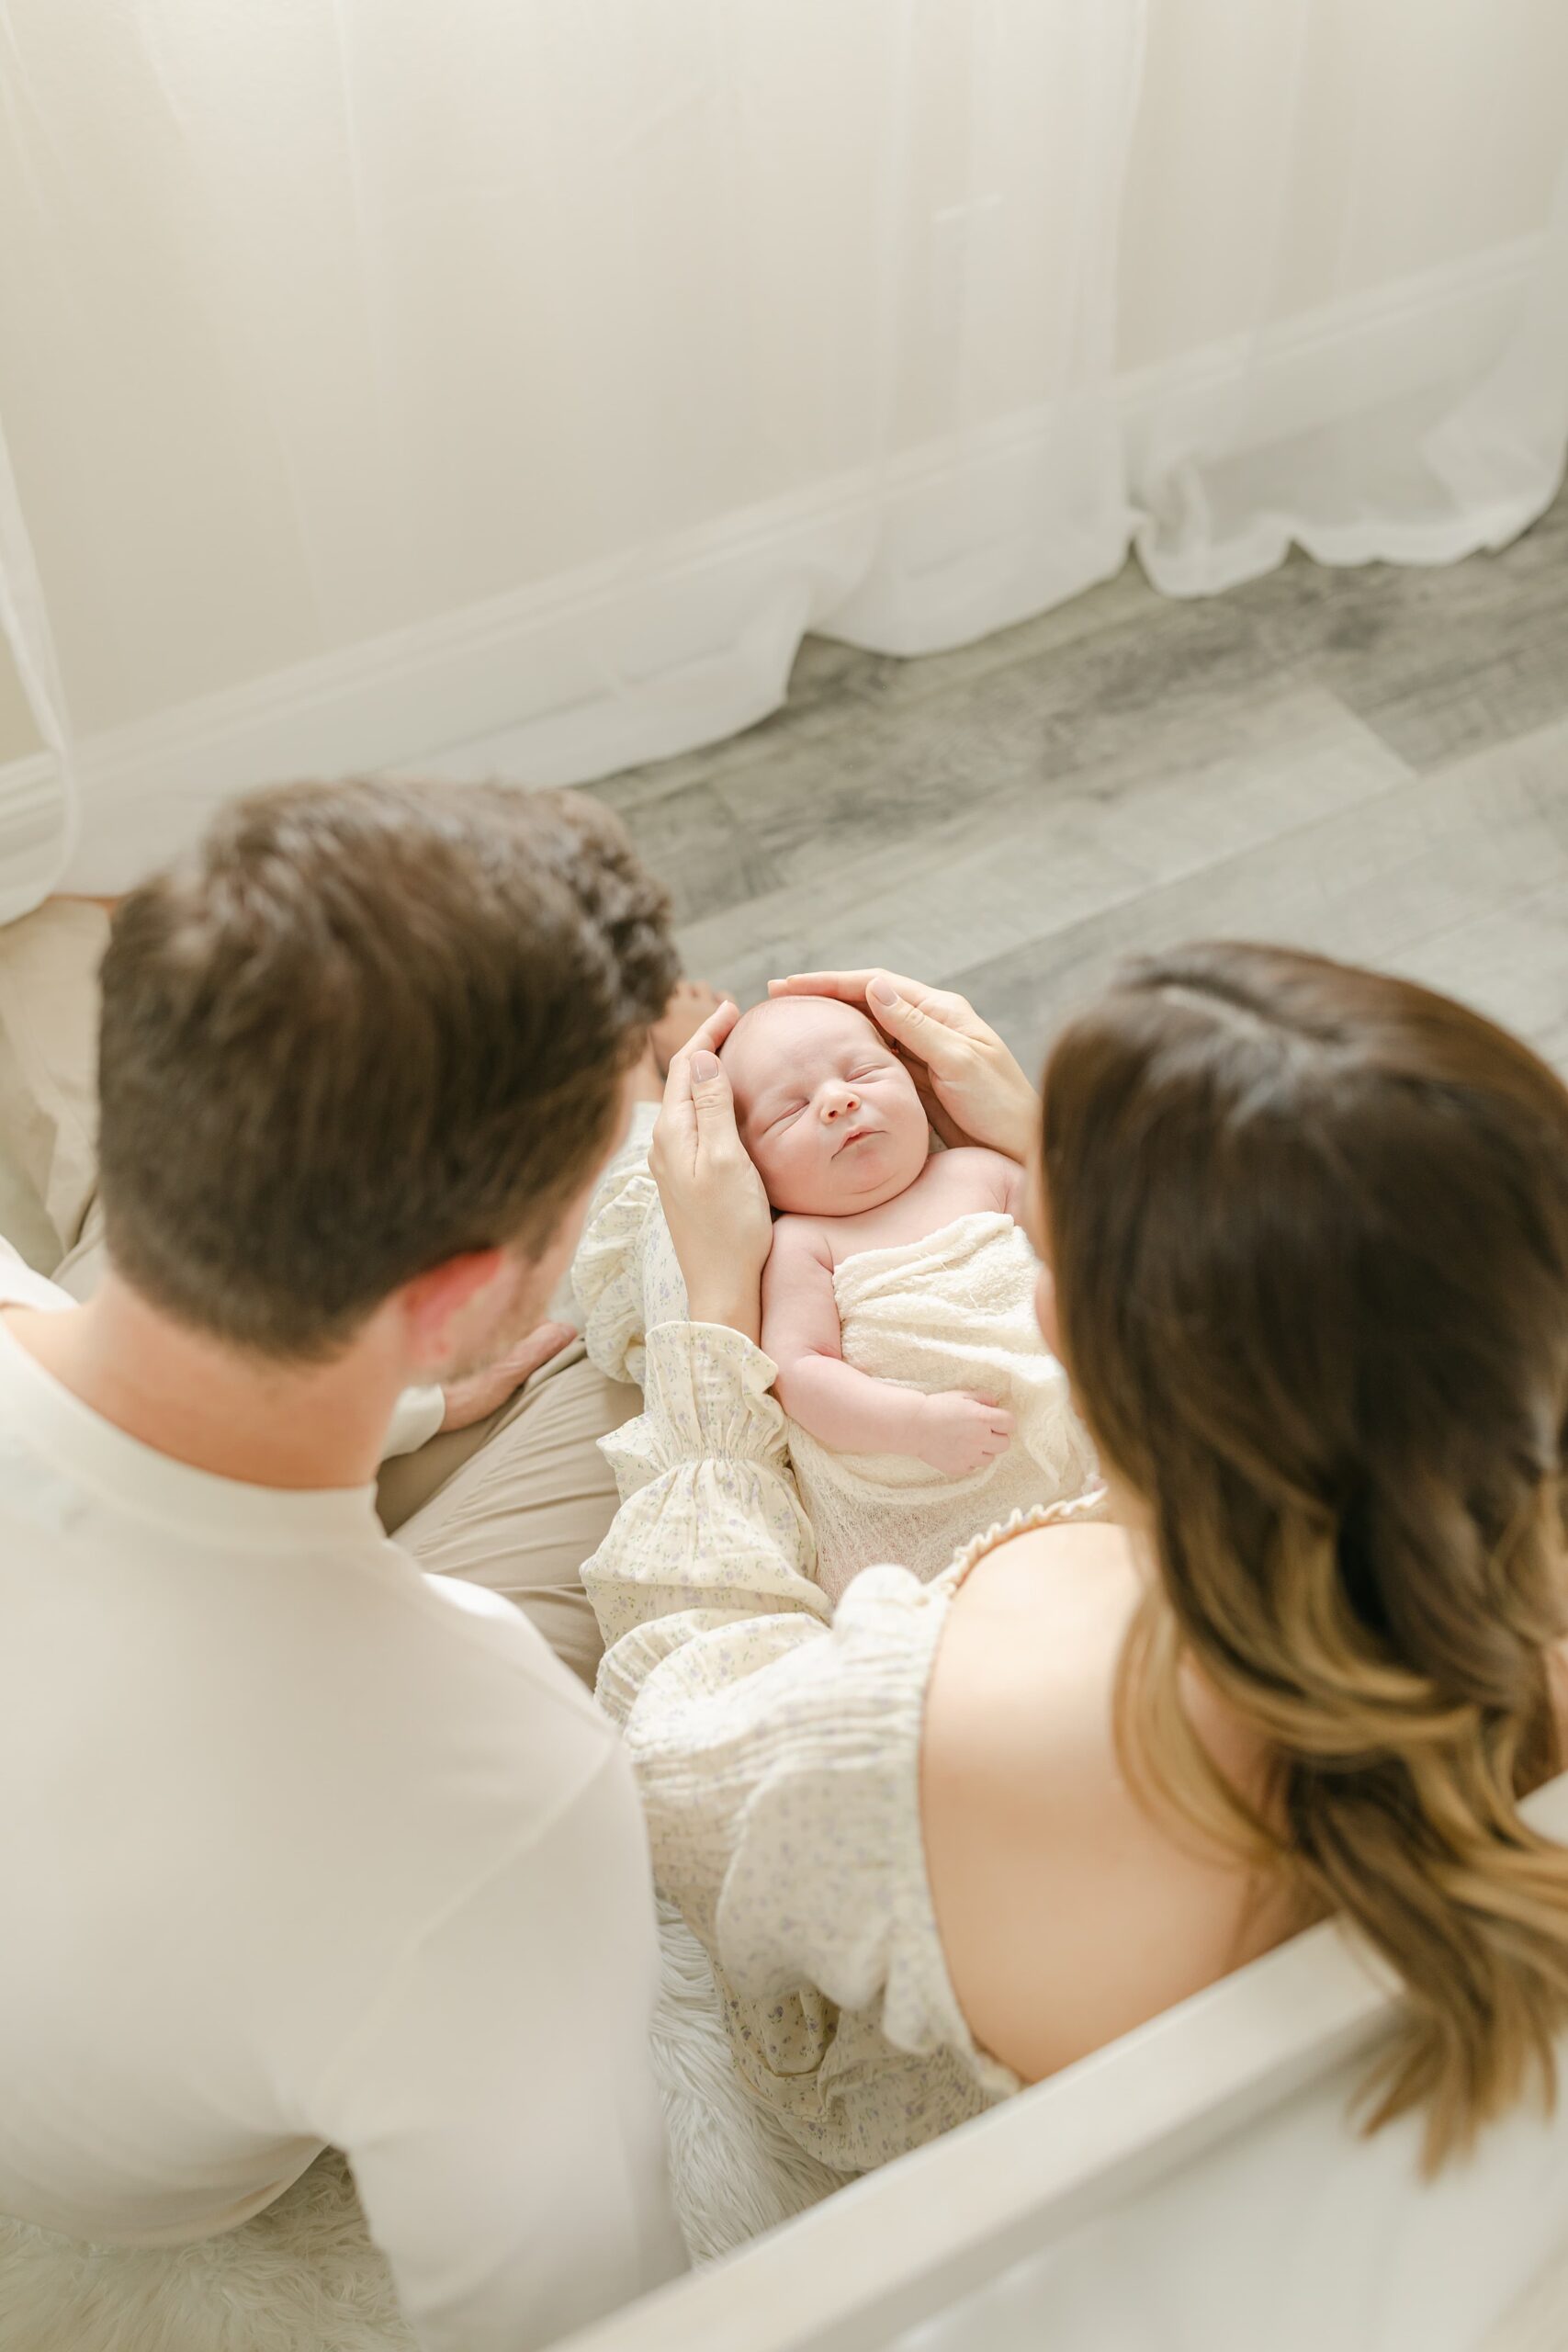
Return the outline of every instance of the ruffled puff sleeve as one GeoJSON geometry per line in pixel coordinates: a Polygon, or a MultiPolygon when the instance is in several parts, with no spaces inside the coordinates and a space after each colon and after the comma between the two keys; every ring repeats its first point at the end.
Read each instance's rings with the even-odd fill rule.
{"type": "Polygon", "coordinates": [[[659,1106],[636,1104],[626,1138],[602,1175],[591,1203],[572,1269],[571,1283],[576,1310],[590,1361],[610,1379],[642,1386],[645,1380],[645,1334],[662,1322],[685,1322],[688,1311],[686,1291],[647,1157],[659,1106]]]}
{"type": "Polygon", "coordinates": [[[648,1334],[644,1414],[607,1443],[625,1499],[609,1536],[584,1575],[608,1643],[598,1694],[623,1728],[644,1799],[656,1878],[709,1951],[740,2073],[813,2154],[842,2170],[865,2170],[977,2112],[1010,2086],[978,2080],[931,1917],[919,1828],[919,1748],[924,1691],[951,1581],[925,1587],[899,1567],[865,1570],[833,1615],[812,1577],[812,1538],[790,1479],[771,1361],[736,1332],[681,1323],[648,1334]]]}
{"type": "Polygon", "coordinates": [[[829,1616],[829,1603],[812,1579],[815,1544],[788,1467],[783,1413],[770,1392],[776,1367],[753,1343],[727,1327],[668,1323],[648,1334],[643,1361],[644,1412],[601,1443],[616,1474],[623,1504],[604,1543],[583,1572],[609,1653],[600,1680],[600,1699],[623,1721],[641,1675],[634,1663],[648,1648],[630,1637],[696,1612],[711,1623],[783,1613],[820,1628],[829,1616]]]}

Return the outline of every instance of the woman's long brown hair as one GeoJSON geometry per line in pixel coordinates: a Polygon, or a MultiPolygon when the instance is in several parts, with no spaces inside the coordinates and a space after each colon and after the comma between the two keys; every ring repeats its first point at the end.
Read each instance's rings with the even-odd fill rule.
{"type": "Polygon", "coordinates": [[[1304,1906],[1345,1913],[1398,1973],[1409,1996],[1372,2087],[1371,2126],[1419,2107],[1435,2164],[1532,2086],[1554,2093],[1553,2038],[1568,2019],[1568,1856],[1523,1823],[1517,1799],[1561,1766],[1548,1654],[1568,1626],[1564,1453],[1568,1408],[1568,1090],[1523,1044],[1459,1004],[1399,980],[1271,948],[1214,944],[1142,963],[1061,1035],[1045,1073],[1044,1184],[1063,1348],[1079,1402],[1107,1461],[1149,1509],[1159,1566],[1123,1649],[1117,1733],[1134,1785],[1238,1850],[1291,1872],[1304,1906]],[[1224,1781],[1191,1728],[1181,1694],[1189,1661],[1266,1744],[1277,1765],[1267,1802],[1255,1805],[1224,1781]]]}

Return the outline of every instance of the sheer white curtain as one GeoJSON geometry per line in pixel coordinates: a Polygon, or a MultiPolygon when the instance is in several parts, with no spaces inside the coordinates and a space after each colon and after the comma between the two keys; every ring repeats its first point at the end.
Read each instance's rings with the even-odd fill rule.
{"type": "Polygon", "coordinates": [[[4,438],[0,436],[0,631],[48,764],[42,777],[34,775],[7,808],[0,797],[0,925],[31,910],[69,865],[80,832],[70,729],[51,628],[4,438]]]}
{"type": "MultiPolygon", "coordinates": [[[[906,654],[958,643],[1075,594],[1137,549],[1161,588],[1210,591],[1274,562],[1294,538],[1325,560],[1445,560],[1517,531],[1549,501],[1568,440],[1568,198],[1551,209],[1568,140],[1568,12],[1550,0],[6,0],[0,10],[0,419],[17,494],[0,468],[0,613],[48,752],[74,753],[84,815],[70,880],[111,888],[195,830],[215,797],[272,775],[448,757],[454,775],[502,763],[522,782],[580,778],[725,734],[775,705],[806,628],[906,654]]],[[[8,859],[0,823],[0,916],[40,894],[66,865],[32,841],[8,859]]]]}
{"type": "Polygon", "coordinates": [[[1142,131],[1125,211],[1122,322],[1130,340],[1149,322],[1164,350],[1189,355],[1168,369],[1128,435],[1138,550],[1156,586],[1173,594],[1212,592],[1268,569],[1295,542],[1326,563],[1445,561],[1504,541],[1538,516],[1561,480],[1568,432],[1568,11],[1534,0],[1271,0],[1269,8],[1243,13],[1214,0],[1154,1],[1142,131]]]}

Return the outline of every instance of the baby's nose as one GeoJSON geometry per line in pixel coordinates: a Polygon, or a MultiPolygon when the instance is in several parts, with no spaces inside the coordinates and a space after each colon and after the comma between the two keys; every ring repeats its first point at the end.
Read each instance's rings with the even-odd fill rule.
{"type": "Polygon", "coordinates": [[[859,1107],[859,1096],[852,1087],[842,1081],[831,1081],[823,1091],[823,1114],[830,1121],[859,1107]]]}

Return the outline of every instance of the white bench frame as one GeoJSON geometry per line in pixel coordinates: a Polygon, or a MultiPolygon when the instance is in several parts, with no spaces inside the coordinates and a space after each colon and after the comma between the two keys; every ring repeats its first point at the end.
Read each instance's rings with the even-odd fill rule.
{"type": "MultiPolygon", "coordinates": [[[[1173,2167],[1374,2043],[1389,2025],[1397,1989],[1368,1954],[1334,1922],[1325,1922],[1100,2052],[936,2143],[860,2181],[766,2237],[568,2340],[557,2352],[858,2352],[943,2308],[1173,2167]]],[[[1568,1773],[1532,1795],[1524,1811],[1542,1833],[1568,1845],[1568,1773]]]]}

